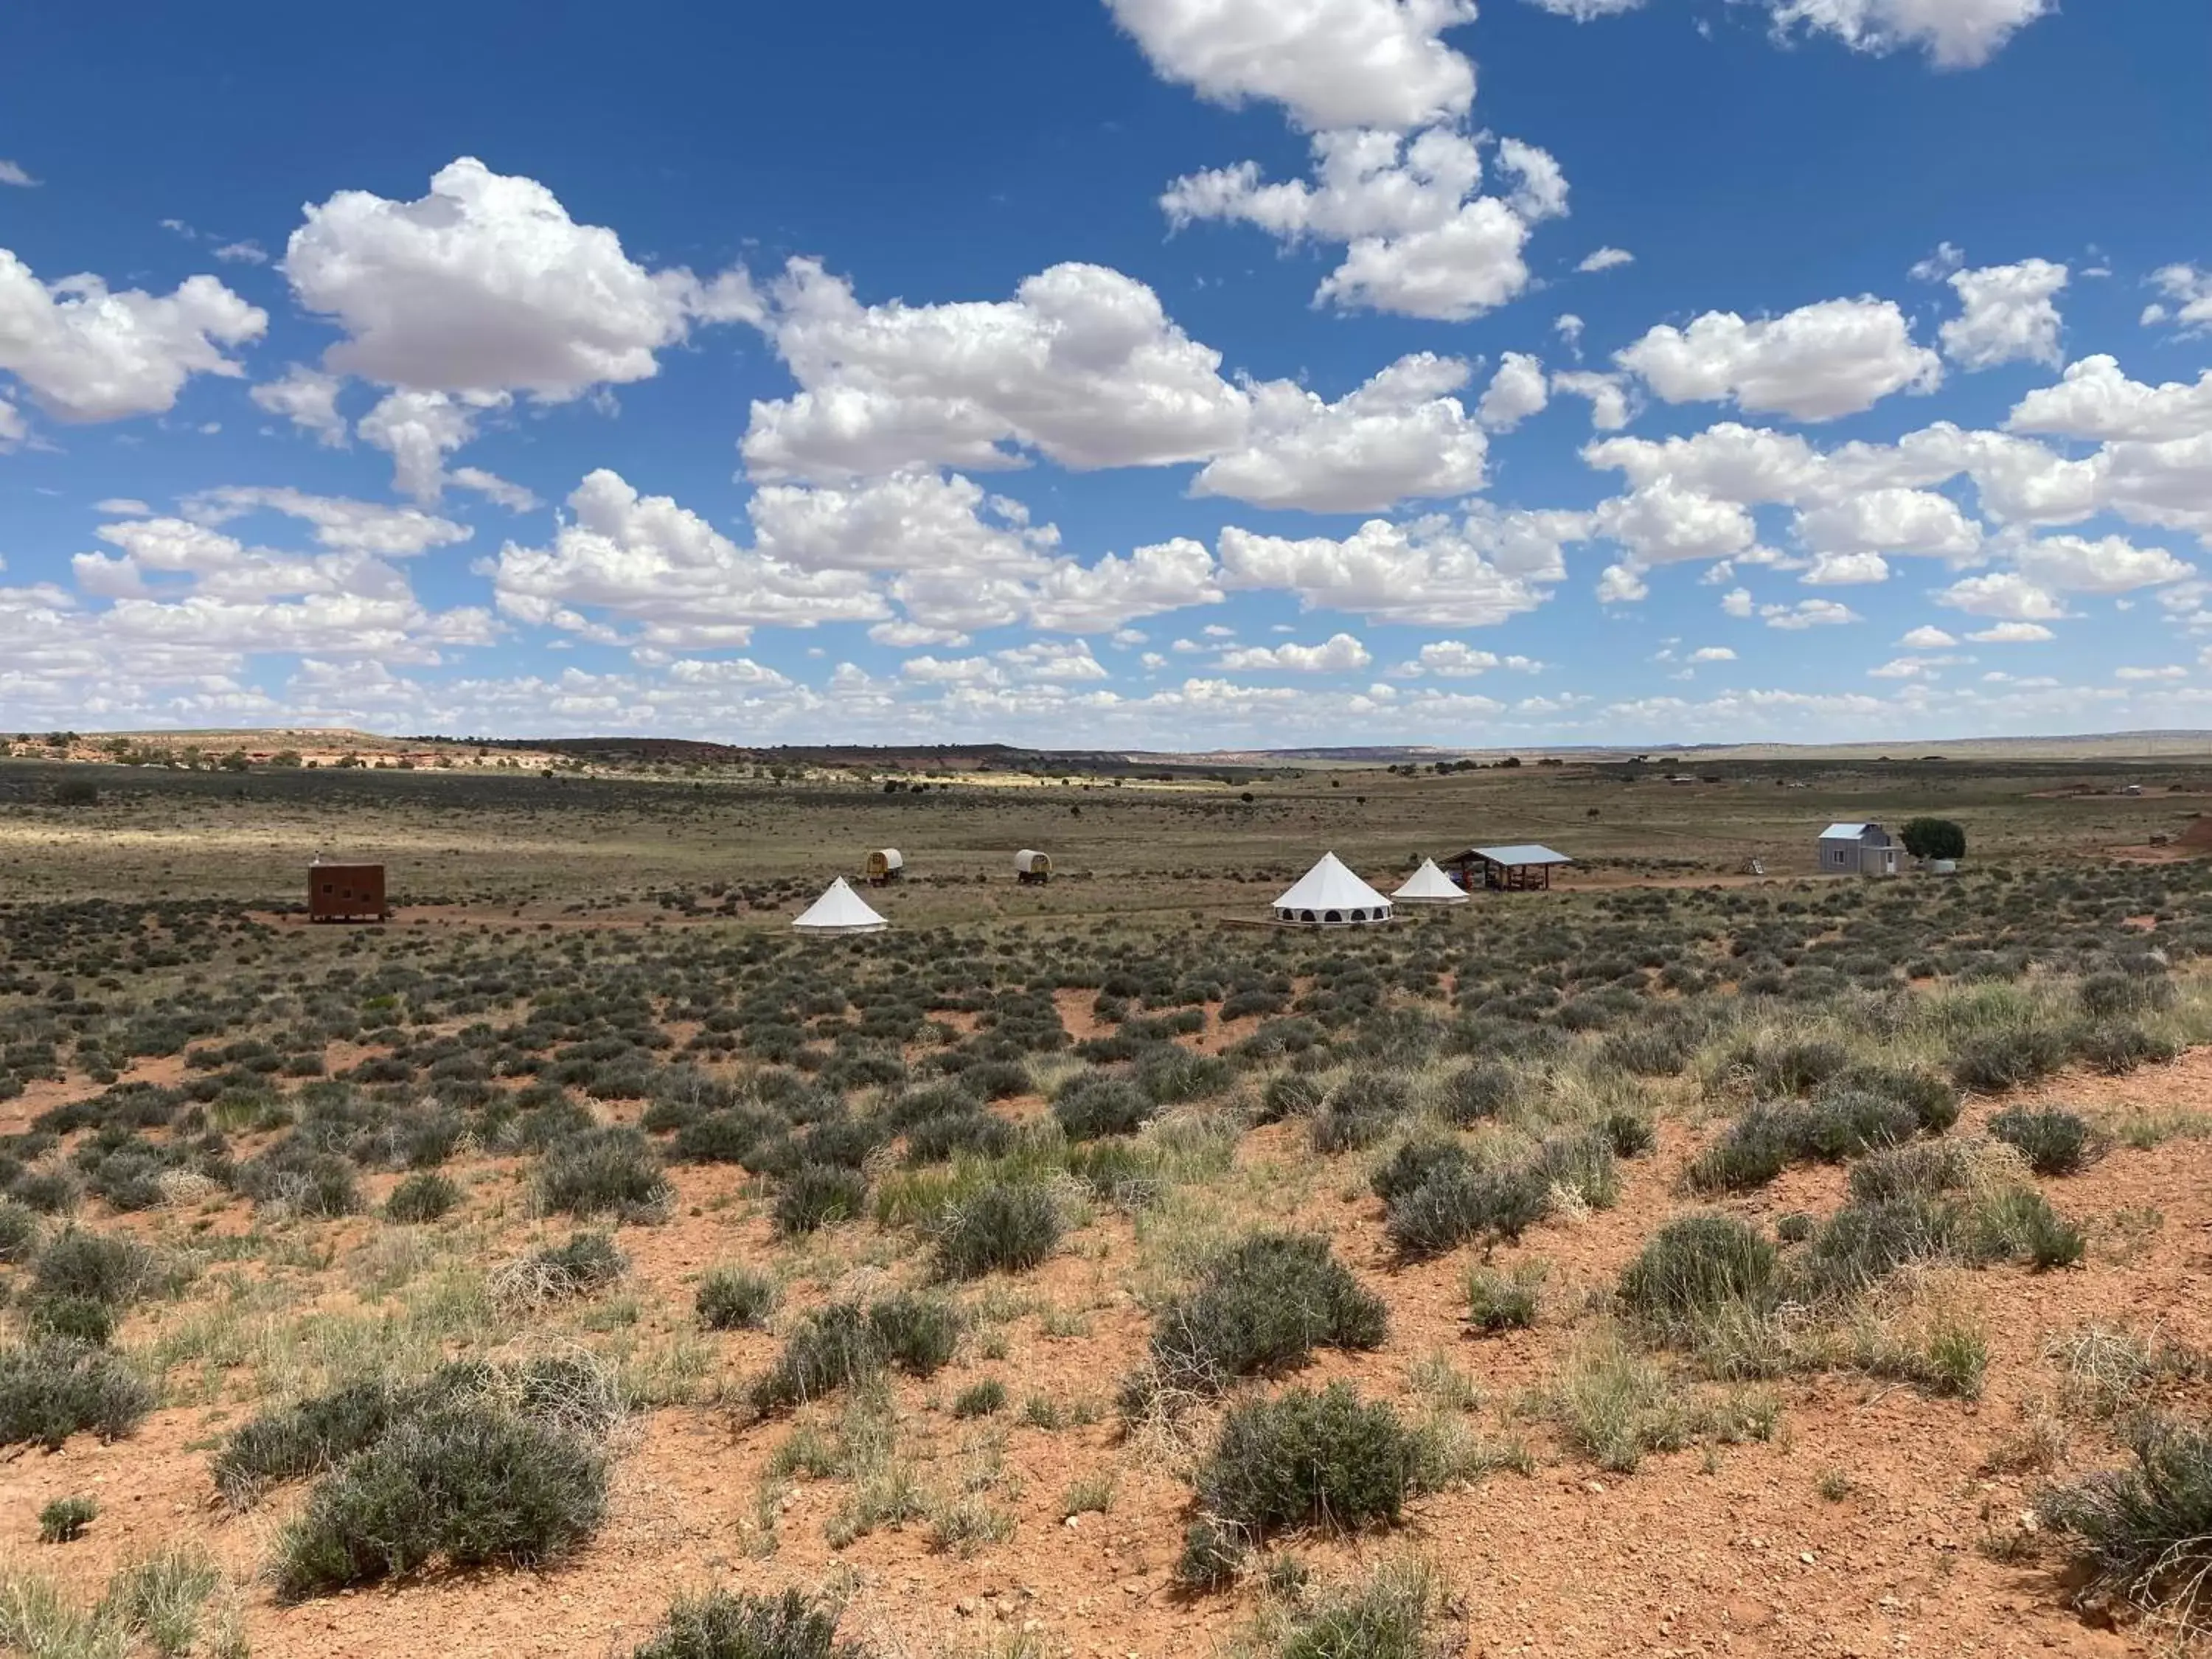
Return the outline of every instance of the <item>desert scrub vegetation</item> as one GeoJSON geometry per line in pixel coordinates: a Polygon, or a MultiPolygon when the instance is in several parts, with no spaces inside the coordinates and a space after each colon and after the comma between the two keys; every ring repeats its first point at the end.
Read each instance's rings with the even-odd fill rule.
{"type": "Polygon", "coordinates": [[[154,1391],[132,1364],[110,1350],[70,1337],[52,1337],[0,1346],[0,1446],[33,1445],[57,1451],[72,1434],[90,1431],[108,1441],[131,1434],[155,1405],[154,1391]]]}
{"type": "Polygon", "coordinates": [[[1349,1585],[1316,1587],[1300,1565],[1285,1556],[1271,1565],[1267,1585],[1270,1593],[1247,1641],[1238,1650],[1269,1659],[1446,1659],[1452,1649],[1447,1597],[1434,1566],[1416,1557],[1382,1562],[1349,1585]]]}
{"type": "Polygon", "coordinates": [[[2046,1490],[2038,1500],[2039,1513],[2068,1545],[2082,1579],[2079,1599],[2100,1599],[2140,1608],[2190,1637],[2212,1626],[2212,1429],[2201,1422],[2154,1415],[2138,1420],[2130,1431],[2131,1464],[2046,1490]]]}
{"type": "Polygon", "coordinates": [[[775,1283],[763,1274],[734,1267],[712,1268],[702,1279],[695,1297],[695,1312],[700,1324],[706,1329],[718,1331],[764,1328],[780,1297],[775,1283]]]}
{"type": "Polygon", "coordinates": [[[629,1659],[869,1659],[868,1649],[837,1636],[843,1609],[837,1602],[791,1589],[775,1596],[715,1590],[674,1602],[657,1631],[632,1650],[629,1659]]]}
{"type": "Polygon", "coordinates": [[[1239,1379],[1304,1363],[1317,1346],[1364,1350],[1380,1346],[1389,1332],[1387,1306],[1335,1258],[1326,1239],[1314,1235],[1261,1232],[1247,1237],[1216,1257],[1190,1288],[1171,1297],[1155,1315],[1146,1365],[1123,1387],[1123,1411],[1134,1417],[1182,1399],[1217,1396],[1239,1379]]]}
{"type": "Polygon", "coordinates": [[[757,1415],[786,1410],[854,1384],[874,1381],[893,1368],[925,1380],[950,1363],[958,1346],[963,1321],[956,1305],[942,1298],[902,1292],[866,1305],[852,1302],[832,1303],[805,1316],[790,1334],[775,1365],[750,1386],[745,1399],[757,1415]]]}
{"type": "Polygon", "coordinates": [[[1040,1265],[1054,1252],[1067,1228],[1063,1195],[1040,1184],[994,1182],[949,1206],[933,1229],[937,1270],[951,1279],[973,1279],[994,1272],[1018,1272],[1040,1265]]]}
{"type": "Polygon", "coordinates": [[[1425,1465],[1422,1437],[1387,1404],[1364,1402],[1347,1384],[1336,1383],[1317,1392],[1295,1388],[1273,1397],[1247,1401],[1232,1407],[1193,1476],[1200,1518],[1191,1529],[1178,1577],[1197,1588],[1219,1582],[1242,1552],[1279,1532],[1310,1525],[1352,1529],[1395,1522],[1425,1465]]]}
{"type": "Polygon", "coordinates": [[[0,1648],[35,1659],[124,1659],[126,1655],[147,1652],[169,1659],[199,1654],[206,1659],[245,1659],[248,1651],[235,1599],[222,1594],[222,1577],[213,1561],[197,1546],[179,1544],[123,1566],[112,1575],[96,1601],[83,1607],[46,1577],[18,1569],[0,1570],[0,1648]]]}
{"type": "Polygon", "coordinates": [[[295,1601],[432,1567],[524,1566],[552,1559],[592,1535],[605,1513],[611,1436],[623,1415],[620,1389],[605,1364],[578,1350],[507,1366],[459,1363],[410,1385],[366,1381],[253,1419],[229,1439],[214,1462],[216,1488],[233,1507],[251,1507],[272,1486],[304,1477],[315,1480],[303,1508],[279,1533],[271,1573],[281,1597],[295,1601]]]}

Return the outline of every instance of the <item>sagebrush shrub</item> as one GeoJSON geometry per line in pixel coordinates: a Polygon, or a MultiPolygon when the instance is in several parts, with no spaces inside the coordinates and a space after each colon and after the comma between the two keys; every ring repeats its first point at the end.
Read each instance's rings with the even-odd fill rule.
{"type": "Polygon", "coordinates": [[[1975,1093],[1999,1094],[2047,1078],[2063,1066],[2069,1054],[2064,1035],[2038,1026],[2015,1030],[1978,1035],[1961,1042],[1954,1052],[1951,1072],[1953,1080],[1960,1089],[1975,1093]]]}
{"type": "Polygon", "coordinates": [[[2045,1491],[2037,1507],[2045,1522],[2072,1541],[2087,1586],[2144,1609],[2167,1614],[2183,1632],[2201,1632],[2212,1619],[2212,1426],[2193,1422],[2153,1419],[2136,1428],[2132,1466],[2045,1491]]]}
{"type": "Polygon", "coordinates": [[[544,1209],[586,1219],[609,1213],[626,1221],[655,1219],[663,1212],[672,1194],[656,1149],[644,1135],[633,1128],[614,1127],[589,1131],[559,1142],[549,1150],[538,1172],[538,1195],[544,1209]]]}
{"type": "Polygon", "coordinates": [[[774,1597],[718,1590],[674,1603],[659,1629],[634,1650],[630,1659],[867,1659],[868,1650],[860,1644],[839,1640],[836,1632],[842,1610],[836,1604],[793,1589],[774,1597]]]}
{"type": "Polygon", "coordinates": [[[418,1224],[437,1221],[459,1204],[462,1195],[459,1186],[451,1179],[436,1172],[424,1171],[408,1176],[397,1184],[385,1203],[386,1218],[398,1224],[418,1224]]]}
{"type": "Polygon", "coordinates": [[[31,1444],[58,1450],[71,1434],[89,1431],[109,1441],[131,1432],[154,1405],[154,1391],[124,1359],[106,1349],[60,1338],[0,1348],[0,1445],[31,1444]]]}
{"type": "Polygon", "coordinates": [[[38,1516],[40,1541],[52,1544],[72,1542],[81,1537],[98,1515],[98,1505],[94,1500],[80,1495],[55,1498],[42,1507],[38,1516]]]}
{"type": "Polygon", "coordinates": [[[1550,1208],[1550,1181],[1534,1167],[1480,1171],[1470,1165],[1441,1167],[1427,1182],[1394,1200],[1386,1210],[1385,1230],[1394,1246],[1407,1257],[1421,1258],[1437,1255],[1487,1233],[1511,1242],[1543,1218],[1550,1208]]]}
{"type": "Polygon", "coordinates": [[[1352,1528],[1396,1520],[1420,1465],[1419,1437],[1387,1405],[1364,1403],[1346,1384],[1336,1383],[1317,1393],[1296,1388],[1273,1398],[1252,1401],[1231,1409],[1194,1478],[1199,1504],[1205,1514],[1258,1539],[1274,1530],[1316,1523],[1352,1528]]]}
{"type": "Polygon", "coordinates": [[[1155,1115],[1158,1109],[1155,1101],[1133,1081],[1101,1073],[1079,1073],[1057,1092],[1052,1104],[1053,1114],[1070,1139],[1078,1141],[1133,1133],[1155,1115]]]}
{"type": "Polygon", "coordinates": [[[1322,1108],[1310,1118],[1310,1137],[1316,1149],[1325,1153],[1366,1148],[1381,1140],[1411,1110],[1411,1091],[1406,1079],[1394,1073],[1363,1071],[1352,1073],[1332,1091],[1322,1108]]]}
{"type": "Polygon", "coordinates": [[[1956,1234],[1955,1215],[1946,1204],[1906,1191],[1891,1197],[1846,1205],[1820,1225],[1793,1264],[1793,1290],[1805,1301],[1842,1300],[1853,1297],[1906,1263],[1934,1260],[1948,1250],[1956,1234]]]}
{"type": "Polygon", "coordinates": [[[71,1227],[51,1239],[39,1255],[32,1276],[31,1292],[37,1300],[78,1297],[119,1309],[131,1305],[149,1287],[157,1269],[151,1252],[135,1240],[71,1227]]]}
{"type": "Polygon", "coordinates": [[[702,1279],[695,1300],[695,1310],[699,1322],[706,1329],[720,1331],[763,1328],[775,1305],[778,1296],[774,1283],[765,1276],[742,1268],[725,1267],[710,1270],[702,1279]]]}
{"type": "Polygon", "coordinates": [[[773,1206],[776,1230],[787,1237],[813,1231],[824,1225],[858,1219],[865,1213],[869,1185],[866,1175],[857,1170],[830,1164],[803,1164],[785,1178],[778,1192],[773,1206]]]}
{"type": "Polygon", "coordinates": [[[1418,1136],[1401,1144],[1390,1157],[1376,1167],[1370,1179],[1371,1190],[1388,1205],[1413,1193],[1444,1170],[1473,1170],[1475,1162],[1465,1145],[1455,1139],[1436,1136],[1418,1136]]]}
{"type": "Polygon", "coordinates": [[[935,1232],[937,1263],[940,1272],[953,1279],[975,1279],[994,1271],[1019,1271],[1039,1265],[1054,1253],[1066,1226],[1059,1201],[1051,1192],[1035,1183],[993,1182],[953,1206],[935,1232]]]}
{"type": "Polygon", "coordinates": [[[1741,1220],[1717,1213],[1680,1217],[1662,1225],[1620,1275],[1618,1296],[1631,1318],[1656,1336],[1675,1340],[1690,1334],[1700,1317],[1734,1304],[1760,1307],[1771,1297],[1777,1260],[1775,1249],[1741,1220]]]}
{"type": "Polygon", "coordinates": [[[2075,1174],[2101,1150],[2088,1122],[2079,1115],[2064,1109],[2013,1107],[1994,1115],[1987,1125],[1990,1135],[2020,1150],[2035,1175],[2049,1176],[2075,1174]]]}
{"type": "Polygon", "coordinates": [[[488,1407],[449,1408],[401,1424],[322,1481],[279,1541],[275,1575],[279,1596],[294,1601],[420,1570],[434,1563],[451,1568],[534,1565],[555,1558],[596,1533],[605,1510],[608,1466],[605,1451],[574,1432],[488,1407]]]}
{"type": "Polygon", "coordinates": [[[810,1315],[789,1337],[775,1366],[751,1385],[748,1398],[757,1413],[788,1408],[879,1376],[894,1365],[925,1379],[949,1363],[957,1346],[961,1326],[959,1311],[946,1301],[902,1293],[865,1307],[852,1302],[831,1304],[810,1315]]]}
{"type": "Polygon", "coordinates": [[[1152,1370],[1159,1388],[1216,1395],[1237,1378],[1303,1361],[1319,1346],[1363,1351],[1378,1346],[1388,1334],[1388,1314],[1382,1299],[1364,1289],[1318,1236],[1260,1233],[1241,1242],[1211,1265],[1194,1286],[1170,1300],[1156,1316],[1150,1350],[1152,1370]]]}

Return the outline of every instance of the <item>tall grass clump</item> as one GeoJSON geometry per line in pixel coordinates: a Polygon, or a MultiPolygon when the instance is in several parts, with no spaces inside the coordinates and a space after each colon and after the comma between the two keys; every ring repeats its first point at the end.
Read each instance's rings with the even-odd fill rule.
{"type": "Polygon", "coordinates": [[[1742,1221],[1725,1215],[1709,1213],[1679,1218],[1662,1225],[1620,1275],[1618,1295],[1625,1312],[1638,1328],[1661,1341],[1686,1341],[1694,1337],[1702,1321],[1729,1309],[1764,1310],[1774,1300],[1777,1260],[1776,1249],[1742,1221]]]}
{"type": "Polygon", "coordinates": [[[752,1409],[760,1415],[787,1408],[879,1376],[893,1366],[925,1379],[951,1362],[961,1333],[960,1312],[947,1301],[903,1293],[865,1306],[849,1302],[830,1304],[809,1316],[790,1335],[775,1366],[750,1386],[748,1397],[752,1409]]]}
{"type": "Polygon", "coordinates": [[[1296,1388],[1270,1399],[1254,1400],[1232,1409],[1194,1477],[1199,1506],[1211,1518],[1254,1540],[1278,1530],[1311,1524],[1351,1528],[1396,1521],[1420,1466],[1420,1437],[1386,1404],[1363,1402],[1348,1385],[1338,1382],[1317,1392],[1296,1388]]]}
{"type": "Polygon", "coordinates": [[[1060,1200],[1048,1188],[1034,1183],[993,1182],[950,1207],[934,1231],[938,1269],[948,1278],[969,1280],[995,1271],[1015,1272],[1038,1266],[1051,1255],[1066,1230],[1060,1200]]]}

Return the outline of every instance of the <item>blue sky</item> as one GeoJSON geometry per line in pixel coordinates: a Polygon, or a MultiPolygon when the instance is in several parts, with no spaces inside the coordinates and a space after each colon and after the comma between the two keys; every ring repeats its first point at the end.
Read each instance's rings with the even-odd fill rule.
{"type": "Polygon", "coordinates": [[[2212,726],[2212,225],[2204,214],[2212,9],[2179,0],[1012,0],[836,9],[428,5],[401,0],[367,30],[271,5],[15,9],[0,38],[0,728],[331,724],[447,733],[664,732],[744,742],[1002,740],[1064,747],[1804,740],[2212,726]]]}

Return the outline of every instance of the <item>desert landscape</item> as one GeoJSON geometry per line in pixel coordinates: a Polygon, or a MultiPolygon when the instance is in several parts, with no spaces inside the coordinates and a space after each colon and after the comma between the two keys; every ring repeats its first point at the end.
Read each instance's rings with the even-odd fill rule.
{"type": "Polygon", "coordinates": [[[871,769],[632,759],[578,773],[54,759],[0,762],[0,1236],[8,1339],[0,1365],[0,1628],[27,1653],[827,1655],[842,1644],[909,1656],[2155,1653],[2191,1640],[2206,1608],[2212,1042],[2202,824],[2212,754],[2078,756],[1331,762],[1148,760],[1149,777],[1060,757],[1018,792],[884,755],[871,769]],[[1273,927],[1269,903],[1329,849],[1386,894],[1426,858],[1540,837],[1574,859],[1549,892],[1486,892],[1370,927],[1273,927]],[[1934,816],[1965,831],[1955,875],[1819,876],[1823,825],[1934,816]],[[865,893],[887,932],[805,939],[790,924],[829,881],[898,846],[902,878],[865,893]],[[392,911],[382,924],[316,926],[304,903],[314,855],[385,864],[392,911]],[[1048,850],[1051,883],[1018,884],[1013,852],[1048,850]]]}

